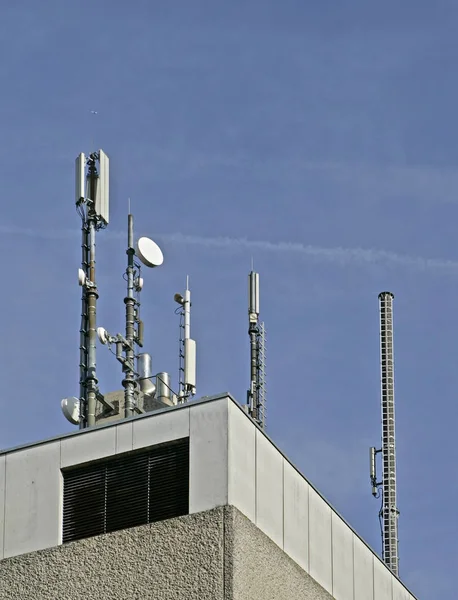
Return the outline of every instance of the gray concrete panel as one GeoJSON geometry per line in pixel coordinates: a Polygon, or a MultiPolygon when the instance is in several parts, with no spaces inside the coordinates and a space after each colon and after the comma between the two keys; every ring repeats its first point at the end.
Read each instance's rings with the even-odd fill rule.
{"type": "Polygon", "coordinates": [[[128,422],[116,426],[116,431],[115,448],[116,454],[119,454],[133,450],[133,422],[128,422]]]}
{"type": "Polygon", "coordinates": [[[6,455],[0,457],[0,561],[4,555],[4,527],[5,505],[4,501],[5,497],[6,481],[5,482],[6,472],[6,455]]]}
{"type": "Polygon", "coordinates": [[[331,509],[327,503],[310,487],[309,494],[309,573],[316,581],[328,591],[332,592],[332,561],[331,538],[331,509]]]}
{"type": "Polygon", "coordinates": [[[283,464],[284,460],[282,456],[271,442],[263,435],[261,431],[256,430],[256,523],[258,527],[272,539],[283,549],[283,464]]]}
{"type": "Polygon", "coordinates": [[[398,581],[399,580],[393,578],[392,580],[393,586],[393,600],[414,600],[402,583],[398,581]]]}
{"type": "Polygon", "coordinates": [[[6,455],[6,484],[5,507],[4,544],[4,556],[8,557],[58,545],[61,541],[62,479],[60,468],[60,442],[52,442],[38,447],[19,451],[6,455]]]}
{"type": "Polygon", "coordinates": [[[373,564],[374,560],[374,556],[370,549],[358,538],[354,536],[353,544],[354,562],[354,600],[374,600],[373,587],[374,589],[374,568],[373,564]]]}
{"type": "Polygon", "coordinates": [[[354,596],[354,580],[353,533],[344,522],[336,513],[332,513],[332,578],[333,584],[332,589],[332,593],[336,600],[353,600],[354,596]]]}
{"type": "Polygon", "coordinates": [[[309,498],[309,485],[299,473],[286,461],[284,461],[284,551],[296,561],[304,570],[309,571],[309,550],[308,546],[309,540],[308,508],[309,498]]]}
{"type": "Polygon", "coordinates": [[[138,449],[190,436],[189,435],[190,427],[190,408],[183,408],[183,409],[167,411],[156,415],[153,413],[150,417],[146,417],[133,421],[133,448],[138,449]]]}
{"type": "Polygon", "coordinates": [[[189,512],[193,513],[202,511],[227,504],[228,496],[228,399],[222,399],[211,403],[193,406],[190,415],[190,475],[189,512]]]}
{"type": "Polygon", "coordinates": [[[233,505],[252,521],[256,521],[256,494],[255,483],[256,479],[255,446],[255,439],[256,429],[253,424],[235,404],[229,402],[228,428],[228,504],[233,505]]]}
{"type": "Polygon", "coordinates": [[[61,440],[61,468],[64,468],[110,456],[115,454],[116,444],[116,426],[104,428],[99,430],[95,429],[92,431],[87,430],[75,436],[61,440]]]}
{"type": "Polygon", "coordinates": [[[391,573],[387,568],[384,563],[376,557],[374,557],[374,600],[393,600],[392,581],[393,577],[391,573]]]}

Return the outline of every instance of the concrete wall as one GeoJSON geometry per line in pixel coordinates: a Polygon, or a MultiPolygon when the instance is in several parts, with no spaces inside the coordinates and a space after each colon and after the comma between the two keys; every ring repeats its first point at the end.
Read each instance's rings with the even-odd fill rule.
{"type": "Polygon", "coordinates": [[[140,416],[124,422],[81,432],[52,441],[0,455],[0,504],[4,496],[4,520],[0,509],[0,559],[51,547],[61,544],[62,500],[62,468],[184,437],[190,436],[190,489],[189,506],[191,515],[226,505],[233,505],[262,531],[331,595],[338,600],[415,600],[377,557],[257,427],[231,398],[222,397],[208,401],[194,403],[153,414],[140,416]]]}
{"type": "Polygon", "coordinates": [[[235,509],[228,512],[226,518],[226,554],[232,573],[230,591],[233,595],[228,595],[226,599],[241,600],[329,600],[333,597],[328,593],[304,571],[266,535],[262,531],[235,509]]]}
{"type": "Polygon", "coordinates": [[[91,538],[40,551],[11,558],[0,561],[0,600],[126,600],[167,598],[171,600],[224,599],[223,545],[224,541],[224,509],[217,509],[209,512],[174,519],[91,538]]]}
{"type": "Polygon", "coordinates": [[[57,547],[7,559],[0,562],[0,600],[54,600],[59,597],[68,600],[130,600],[134,599],[201,600],[290,600],[297,597],[306,600],[326,600],[331,597],[264,534],[236,509],[225,507],[79,541],[57,547]]]}

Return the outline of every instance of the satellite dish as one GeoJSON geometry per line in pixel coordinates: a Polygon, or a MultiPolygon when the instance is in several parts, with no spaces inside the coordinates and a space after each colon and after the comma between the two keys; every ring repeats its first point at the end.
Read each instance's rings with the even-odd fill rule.
{"type": "Polygon", "coordinates": [[[104,345],[109,341],[109,335],[106,329],[102,327],[98,327],[97,330],[97,335],[100,342],[104,345]]]}
{"type": "Polygon", "coordinates": [[[140,237],[137,243],[137,251],[136,253],[144,265],[153,268],[162,265],[163,261],[163,255],[161,250],[157,244],[152,240],[146,237],[140,237]]]}
{"type": "Polygon", "coordinates": [[[78,271],[78,281],[80,286],[84,286],[86,282],[86,275],[83,270],[84,269],[79,268],[78,271]]]}
{"type": "Polygon", "coordinates": [[[79,424],[80,416],[80,402],[78,398],[74,397],[64,398],[61,402],[61,406],[62,412],[66,419],[71,423],[75,425],[79,424]]]}

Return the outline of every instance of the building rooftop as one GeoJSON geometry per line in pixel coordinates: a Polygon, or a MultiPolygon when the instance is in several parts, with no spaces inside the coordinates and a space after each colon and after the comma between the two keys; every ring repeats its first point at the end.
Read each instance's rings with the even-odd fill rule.
{"type": "Polygon", "coordinates": [[[341,600],[415,600],[414,596],[265,434],[229,394],[223,394],[82,430],[0,452],[0,548],[0,560],[61,545],[65,542],[64,517],[67,513],[65,492],[71,473],[88,473],[89,466],[130,456],[145,450],[164,447],[180,440],[188,444],[189,460],[186,472],[186,514],[194,514],[229,505],[234,507],[254,524],[334,598],[341,600]]]}

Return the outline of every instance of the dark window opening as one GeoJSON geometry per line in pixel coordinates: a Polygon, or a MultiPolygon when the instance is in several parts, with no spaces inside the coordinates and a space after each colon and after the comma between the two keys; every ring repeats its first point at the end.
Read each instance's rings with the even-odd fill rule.
{"type": "Polygon", "coordinates": [[[64,490],[63,497],[63,543],[188,514],[189,510],[189,437],[177,441],[152,447],[144,451],[122,455],[98,462],[76,467],[63,471],[64,490]]]}

